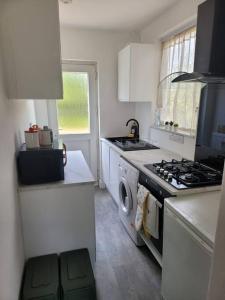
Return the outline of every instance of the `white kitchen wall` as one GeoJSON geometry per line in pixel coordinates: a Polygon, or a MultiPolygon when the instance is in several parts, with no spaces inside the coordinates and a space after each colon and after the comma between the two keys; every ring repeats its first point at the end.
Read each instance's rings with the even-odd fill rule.
{"type": "Polygon", "coordinates": [[[154,107],[155,106],[151,103],[143,103],[139,102],[141,103],[137,103],[135,109],[135,118],[139,121],[140,127],[140,137],[143,139],[147,139],[149,138],[150,130],[151,119],[152,107],[154,107]]]}
{"type": "Polygon", "coordinates": [[[156,42],[179,32],[191,25],[193,25],[196,23],[197,15],[197,9],[199,4],[206,0],[183,0],[177,2],[177,4],[172,7],[154,21],[144,28],[141,32],[141,40],[144,42],[156,42]]]}
{"type": "MultiPolygon", "coordinates": [[[[141,42],[146,43],[161,43],[161,41],[183,30],[188,27],[192,26],[196,24],[197,16],[197,9],[198,5],[205,0],[183,0],[178,2],[175,6],[168,10],[147,26],[140,32],[141,38],[141,42]]],[[[154,115],[156,107],[156,102],[151,104],[145,103],[140,104],[138,103],[136,104],[135,113],[135,117],[141,122],[140,133],[141,137],[146,139],[150,139],[150,128],[154,123],[154,115]]],[[[194,156],[193,155],[194,151],[193,139],[185,139],[185,143],[182,147],[190,150],[190,157],[194,156]]],[[[165,137],[169,140],[169,134],[161,131],[157,131],[158,140],[162,142],[165,137]]],[[[172,145],[174,152],[180,152],[181,145],[177,143],[172,143],[172,145]]],[[[167,144],[164,142],[163,146],[167,144]]]]}
{"type": "Polygon", "coordinates": [[[3,68],[0,58],[0,135],[1,139],[0,150],[0,164],[1,168],[0,177],[0,300],[16,300],[18,297],[21,281],[24,263],[23,241],[18,203],[17,187],[16,164],[15,153],[17,148],[23,141],[23,131],[29,124],[29,122],[35,122],[33,103],[33,101],[13,100],[7,99],[4,86],[3,73],[3,68]]]}
{"type": "Polygon", "coordinates": [[[117,58],[119,50],[120,50],[130,42],[139,42],[139,35],[135,33],[117,32],[109,31],[81,30],[70,27],[62,27],[61,30],[62,56],[63,59],[68,59],[88,61],[96,61],[98,66],[99,85],[100,131],[100,137],[123,135],[128,133],[128,130],[125,126],[126,122],[129,118],[134,117],[135,111],[135,104],[131,103],[122,103],[118,101],[117,92],[117,58]]]}
{"type": "Polygon", "coordinates": [[[151,143],[161,148],[163,148],[176,153],[180,155],[184,158],[192,160],[194,159],[195,148],[196,138],[192,136],[186,136],[179,134],[175,132],[171,132],[169,133],[160,129],[152,128],[150,128],[150,132],[149,139],[151,143]]]}

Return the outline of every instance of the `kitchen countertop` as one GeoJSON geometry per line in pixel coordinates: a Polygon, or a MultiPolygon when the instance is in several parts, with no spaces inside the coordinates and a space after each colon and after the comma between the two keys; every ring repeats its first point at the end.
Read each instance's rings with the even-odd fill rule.
{"type": "Polygon", "coordinates": [[[67,151],[67,164],[64,169],[65,173],[65,178],[63,181],[59,181],[51,183],[42,184],[34,185],[20,185],[19,187],[19,191],[37,190],[42,189],[47,189],[59,187],[59,188],[64,187],[86,184],[95,183],[95,180],[83,155],[82,151],[67,151]]]}
{"type": "Polygon", "coordinates": [[[101,140],[108,144],[124,158],[134,166],[148,176],[153,179],[169,192],[172,195],[183,195],[196,193],[221,190],[221,186],[210,186],[190,189],[182,190],[178,190],[173,187],[146,168],[144,165],[149,164],[160,162],[163,160],[167,160],[169,161],[173,159],[180,160],[183,158],[179,155],[164,149],[143,150],[135,151],[123,151],[119,148],[103,137],[101,140]]]}
{"type": "Polygon", "coordinates": [[[214,248],[216,229],[221,195],[220,191],[213,192],[201,193],[183,196],[174,197],[166,199],[165,203],[166,207],[170,208],[174,213],[178,216],[205,242],[211,247],[214,248]]]}

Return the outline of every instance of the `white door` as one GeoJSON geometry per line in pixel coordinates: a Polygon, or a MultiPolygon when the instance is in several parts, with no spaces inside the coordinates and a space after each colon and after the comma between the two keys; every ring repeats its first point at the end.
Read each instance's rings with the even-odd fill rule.
{"type": "Polygon", "coordinates": [[[67,147],[67,150],[82,150],[83,153],[90,167],[95,178],[98,178],[98,137],[99,133],[98,124],[98,109],[96,81],[97,78],[96,65],[92,64],[78,62],[64,61],[62,65],[63,77],[64,99],[52,102],[48,101],[48,109],[49,115],[48,117],[50,126],[53,128],[55,135],[58,135],[63,140],[67,147]]]}

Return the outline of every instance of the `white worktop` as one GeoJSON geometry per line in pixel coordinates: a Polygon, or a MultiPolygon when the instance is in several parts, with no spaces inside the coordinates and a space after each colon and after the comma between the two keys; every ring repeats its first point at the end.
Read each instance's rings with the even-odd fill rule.
{"type": "Polygon", "coordinates": [[[217,222],[221,195],[220,191],[213,192],[201,193],[183,196],[174,197],[166,199],[165,206],[169,208],[178,216],[199,236],[210,246],[213,248],[215,242],[215,238],[217,222]]]}
{"type": "Polygon", "coordinates": [[[179,155],[164,149],[143,150],[135,151],[123,151],[119,148],[106,139],[102,138],[101,140],[109,144],[113,148],[124,158],[128,161],[134,166],[148,176],[153,179],[169,192],[172,195],[183,195],[196,193],[221,190],[221,186],[210,186],[191,189],[182,190],[178,190],[153,173],[153,172],[149,170],[144,166],[147,164],[159,163],[163,160],[170,161],[173,159],[180,160],[183,158],[179,155]]]}
{"type": "Polygon", "coordinates": [[[95,180],[83,155],[81,151],[67,151],[67,165],[66,165],[64,170],[65,174],[65,178],[63,181],[59,181],[51,183],[42,184],[34,185],[23,185],[19,186],[19,190],[22,191],[31,190],[46,189],[58,187],[65,187],[73,185],[77,185],[94,183],[96,181],[95,180]]]}

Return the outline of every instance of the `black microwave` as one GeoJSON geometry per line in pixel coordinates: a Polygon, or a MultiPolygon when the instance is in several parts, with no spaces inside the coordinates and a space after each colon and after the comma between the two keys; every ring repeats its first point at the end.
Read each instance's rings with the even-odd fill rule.
{"type": "Polygon", "coordinates": [[[49,148],[27,149],[25,144],[22,145],[18,154],[17,161],[18,172],[19,182],[22,184],[27,185],[40,184],[59,181],[64,179],[64,167],[65,165],[64,160],[66,156],[66,151],[65,146],[62,142],[54,141],[53,145],[49,148]]]}

